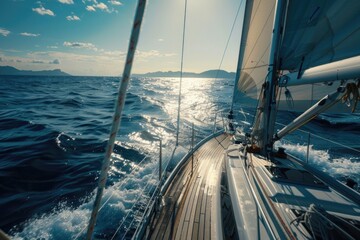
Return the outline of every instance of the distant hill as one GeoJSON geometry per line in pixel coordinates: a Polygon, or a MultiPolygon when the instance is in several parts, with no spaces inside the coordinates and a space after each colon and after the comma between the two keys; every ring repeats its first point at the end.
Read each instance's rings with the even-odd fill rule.
{"type": "MultiPolygon", "coordinates": [[[[183,72],[182,76],[184,77],[203,78],[216,78],[214,77],[221,78],[235,78],[235,73],[233,72],[229,72],[222,70],[210,70],[200,73],[187,72],[183,72]]],[[[159,72],[154,72],[143,74],[133,74],[133,76],[140,77],[179,77],[180,75],[180,71],[170,71],[166,72],[158,71],[159,72]]]]}
{"type": "Polygon", "coordinates": [[[63,72],[59,69],[49,70],[38,71],[24,70],[19,70],[13,67],[9,66],[0,66],[0,75],[12,75],[31,76],[71,76],[70,74],[63,72]]]}

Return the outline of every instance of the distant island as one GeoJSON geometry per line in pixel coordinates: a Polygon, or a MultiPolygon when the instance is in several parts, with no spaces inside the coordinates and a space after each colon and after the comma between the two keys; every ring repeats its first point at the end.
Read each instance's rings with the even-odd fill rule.
{"type": "Polygon", "coordinates": [[[11,75],[30,76],[72,76],[69,74],[64,72],[59,69],[49,70],[38,71],[26,70],[19,70],[13,67],[9,66],[0,66],[0,75],[11,75]]]}
{"type": "MultiPolygon", "coordinates": [[[[184,77],[201,78],[235,78],[235,72],[229,72],[222,70],[210,70],[199,73],[187,72],[183,72],[182,76],[184,77]]],[[[133,74],[134,77],[179,77],[180,75],[180,71],[169,71],[165,72],[160,71],[156,72],[152,72],[143,74],[133,74]]]]}
{"type": "MultiPolygon", "coordinates": [[[[24,76],[73,76],[69,74],[58,69],[50,70],[35,71],[29,70],[20,70],[16,68],[9,66],[0,66],[0,76],[4,75],[8,75],[15,76],[13,75],[24,76]]],[[[235,72],[229,72],[222,70],[209,70],[200,73],[188,72],[183,72],[182,76],[186,78],[226,78],[235,79],[235,72]]],[[[143,74],[132,74],[132,76],[137,77],[172,77],[176,78],[180,77],[180,71],[169,71],[165,72],[161,71],[151,72],[143,74]]]]}

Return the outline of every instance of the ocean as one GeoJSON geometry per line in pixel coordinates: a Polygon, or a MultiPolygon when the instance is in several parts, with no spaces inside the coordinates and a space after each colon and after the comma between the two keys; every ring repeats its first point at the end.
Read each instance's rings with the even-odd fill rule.
{"type": "MultiPolygon", "coordinates": [[[[20,76],[0,76],[0,228],[15,239],[74,239],[83,238],[92,208],[99,172],[109,133],[120,77],[46,77],[20,76]]],[[[163,175],[167,175],[192,146],[191,135],[194,128],[196,142],[222,127],[223,123],[222,113],[229,110],[234,83],[231,79],[184,78],[182,85],[179,144],[175,149],[176,139],[178,92],[179,82],[177,78],[133,78],[130,83],[120,128],[112,157],[108,180],[95,231],[96,239],[130,239],[141,219],[143,211],[158,185],[158,160],[160,138],[162,143],[163,175]]],[[[307,142],[310,138],[309,156],[308,162],[341,181],[351,178],[360,183],[360,114],[349,114],[333,115],[325,114],[313,120],[300,131],[294,132],[281,141],[287,151],[306,160],[308,151],[307,142]],[[327,142],[327,137],[343,145],[338,145],[333,142],[327,142]]],[[[235,115],[238,123],[248,128],[253,121],[254,107],[241,107],[246,100],[239,97],[236,102],[235,115]]],[[[297,114],[289,112],[281,112],[277,120],[280,126],[292,120],[297,114]]]]}

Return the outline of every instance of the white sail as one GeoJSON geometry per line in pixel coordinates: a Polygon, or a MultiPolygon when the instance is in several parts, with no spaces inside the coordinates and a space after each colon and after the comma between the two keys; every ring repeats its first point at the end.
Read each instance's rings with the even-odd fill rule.
{"type": "Polygon", "coordinates": [[[302,70],[340,60],[360,55],[360,1],[356,0],[331,0],[327,1],[323,0],[301,0],[303,1],[290,0],[288,3],[283,38],[280,49],[281,69],[286,70],[298,70],[302,67],[302,70]]]}
{"type": "MultiPolygon", "coordinates": [[[[360,1],[356,0],[333,0],[329,1],[319,0],[308,0],[304,1],[288,1],[286,20],[279,56],[281,63],[280,69],[294,72],[287,74],[293,78],[296,76],[298,83],[296,83],[296,78],[291,84],[296,85],[305,84],[306,80],[310,84],[294,87],[288,87],[287,91],[291,96],[282,94],[279,104],[281,110],[290,110],[301,111],[309,107],[315,102],[331,92],[336,90],[340,84],[339,80],[346,80],[359,77],[359,73],[354,66],[354,59],[360,55],[360,1]],[[337,67],[340,63],[341,67],[337,67]]],[[[349,109],[343,104],[337,104],[327,111],[334,112],[349,112],[349,109]]]]}
{"type": "MultiPolygon", "coordinates": [[[[303,111],[322,98],[327,94],[336,90],[341,84],[339,80],[345,80],[339,77],[339,71],[335,71],[331,67],[321,71],[321,79],[316,82],[293,83],[304,75],[309,80],[307,69],[315,68],[321,65],[326,65],[360,56],[360,0],[305,0],[301,1],[289,0],[285,3],[285,14],[281,39],[277,55],[278,69],[282,74],[291,76],[293,85],[300,86],[287,86],[280,81],[280,85],[285,88],[278,90],[281,94],[278,98],[279,110],[303,111]]],[[[247,4],[244,23],[244,28],[248,27],[242,37],[242,44],[240,50],[239,65],[241,70],[237,88],[251,98],[258,98],[261,88],[268,73],[269,61],[269,50],[272,36],[275,1],[266,1],[248,0],[247,4]],[[246,26],[246,21],[250,22],[246,26]]],[[[349,112],[349,108],[342,104],[337,104],[327,111],[333,112],[349,112]]],[[[356,78],[360,77],[359,71],[353,71],[351,77],[356,78]]],[[[316,77],[319,79],[319,73],[316,77]]]]}
{"type": "Polygon", "coordinates": [[[258,98],[263,83],[268,71],[270,46],[271,43],[272,29],[274,17],[275,4],[276,0],[269,0],[265,1],[257,0],[248,0],[246,4],[243,29],[242,38],[240,49],[240,55],[238,64],[240,72],[239,76],[238,87],[240,91],[253,98],[258,98]]]}

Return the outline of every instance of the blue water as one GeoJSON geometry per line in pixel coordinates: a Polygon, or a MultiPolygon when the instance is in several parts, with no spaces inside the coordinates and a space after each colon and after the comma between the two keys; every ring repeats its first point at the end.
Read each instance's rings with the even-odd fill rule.
{"type": "MultiPolygon", "coordinates": [[[[14,77],[0,77],[0,219],[0,228],[16,239],[74,239],[83,237],[89,218],[101,163],[109,132],[119,80],[115,77],[14,77]]],[[[214,112],[229,108],[233,85],[231,79],[184,79],[182,92],[181,125],[179,139],[180,144],[175,151],[178,92],[178,79],[170,78],[133,78],[127,95],[125,109],[111,162],[111,167],[103,202],[95,232],[96,237],[100,239],[110,239],[115,235],[114,239],[130,238],[142,215],[142,212],[158,183],[158,170],[159,138],[163,145],[163,168],[169,172],[191,146],[191,128],[193,124],[196,130],[196,142],[212,132],[216,120],[218,130],[222,125],[221,115],[214,112]]],[[[356,150],[360,150],[360,115],[344,115],[324,115],[314,120],[302,129],[323,137],[332,139],[352,148],[353,150],[331,144],[314,135],[311,136],[309,161],[320,169],[341,180],[350,177],[360,181],[360,155],[356,150]]],[[[300,157],[306,157],[308,133],[293,133],[282,141],[288,151],[300,157]]],[[[238,108],[236,114],[240,123],[251,124],[254,108],[238,108]]],[[[278,121],[283,124],[294,118],[297,114],[284,112],[278,121]]]]}

